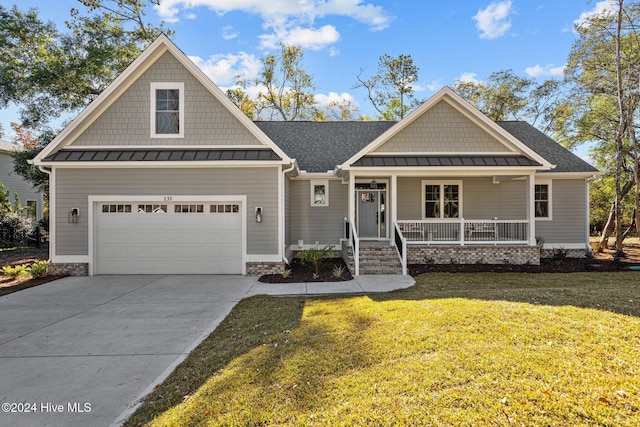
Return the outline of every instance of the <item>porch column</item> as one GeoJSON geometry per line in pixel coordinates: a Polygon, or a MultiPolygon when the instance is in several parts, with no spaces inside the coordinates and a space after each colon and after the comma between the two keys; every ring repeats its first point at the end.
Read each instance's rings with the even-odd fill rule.
{"type": "Polygon", "coordinates": [[[527,198],[527,219],[529,223],[529,244],[535,247],[536,243],[535,214],[535,176],[533,173],[527,176],[526,180],[527,192],[526,190],[527,198]]]}
{"type": "Polygon", "coordinates": [[[349,186],[348,203],[348,219],[350,223],[355,227],[355,185],[356,177],[353,173],[353,171],[349,171],[349,183],[348,188],[349,186]]]}
{"type": "Polygon", "coordinates": [[[397,175],[391,175],[390,180],[390,200],[391,204],[390,229],[391,230],[390,237],[390,244],[393,244],[395,231],[394,224],[397,220],[397,175]]]}

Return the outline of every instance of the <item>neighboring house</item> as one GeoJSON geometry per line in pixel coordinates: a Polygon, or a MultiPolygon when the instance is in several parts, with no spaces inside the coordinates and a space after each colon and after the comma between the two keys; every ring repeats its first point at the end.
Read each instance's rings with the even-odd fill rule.
{"type": "Polygon", "coordinates": [[[38,220],[43,217],[43,195],[35,190],[31,184],[16,173],[14,171],[13,153],[21,149],[21,147],[17,145],[0,139],[0,181],[9,192],[10,201],[15,202],[15,194],[17,193],[22,206],[25,208],[25,215],[31,219],[38,220]]]}
{"type": "Polygon", "coordinates": [[[154,273],[249,274],[280,272],[296,250],[333,244],[352,260],[353,273],[366,273],[364,253],[383,245],[403,273],[407,263],[431,260],[437,262],[540,263],[540,252],[535,239],[541,235],[547,248],[563,248],[584,254],[588,244],[588,213],[589,181],[598,171],[524,122],[493,122],[446,87],[399,122],[252,122],[168,39],[161,35],[91,104],[34,159],[34,164],[50,172],[51,260],[53,270],[82,274],[154,273]]]}

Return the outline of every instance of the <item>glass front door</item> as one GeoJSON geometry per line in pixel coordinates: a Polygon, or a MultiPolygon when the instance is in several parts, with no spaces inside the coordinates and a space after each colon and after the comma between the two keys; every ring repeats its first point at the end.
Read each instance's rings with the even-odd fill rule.
{"type": "Polygon", "coordinates": [[[387,232],[387,223],[386,200],[387,194],[386,190],[372,189],[358,189],[356,192],[356,200],[357,210],[356,214],[357,222],[357,230],[359,238],[369,238],[371,239],[388,237],[387,232]]]}

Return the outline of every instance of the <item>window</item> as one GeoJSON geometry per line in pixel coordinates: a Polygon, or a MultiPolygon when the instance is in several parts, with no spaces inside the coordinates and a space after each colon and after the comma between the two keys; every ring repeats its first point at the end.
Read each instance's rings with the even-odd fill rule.
{"type": "Polygon", "coordinates": [[[329,206],[329,187],[328,180],[311,180],[311,206],[329,206]]]}
{"type": "Polygon", "coordinates": [[[213,204],[211,205],[210,206],[210,213],[238,213],[239,211],[239,205],[237,204],[213,204]]]}
{"type": "Polygon", "coordinates": [[[158,213],[162,214],[167,213],[167,205],[163,204],[139,204],[138,207],[137,212],[140,213],[158,213]]]}
{"type": "Polygon", "coordinates": [[[31,220],[36,220],[37,218],[37,202],[32,200],[28,200],[27,202],[26,209],[27,218],[31,220]]]}
{"type": "Polygon", "coordinates": [[[132,206],[129,204],[103,204],[102,207],[102,212],[105,213],[131,213],[132,206]]]}
{"type": "Polygon", "coordinates": [[[157,138],[184,137],[184,83],[151,83],[151,136],[157,138]]]}
{"type": "Polygon", "coordinates": [[[534,195],[535,218],[551,219],[551,184],[535,184],[534,195]]]}
{"type": "Polygon", "coordinates": [[[174,210],[175,213],[203,213],[204,211],[204,205],[202,204],[176,204],[174,210]]]}
{"type": "Polygon", "coordinates": [[[423,181],[423,218],[458,218],[462,216],[462,185],[461,181],[448,181],[443,182],[427,181],[423,181]]]}

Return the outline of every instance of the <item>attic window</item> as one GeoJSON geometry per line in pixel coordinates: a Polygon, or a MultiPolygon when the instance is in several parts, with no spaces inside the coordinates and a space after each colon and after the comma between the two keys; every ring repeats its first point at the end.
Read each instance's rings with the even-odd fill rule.
{"type": "Polygon", "coordinates": [[[151,83],[151,137],[156,138],[180,138],[184,137],[184,83],[151,83]]]}

